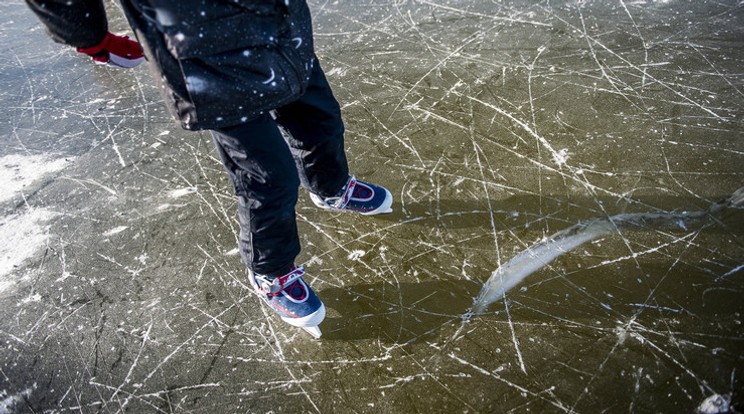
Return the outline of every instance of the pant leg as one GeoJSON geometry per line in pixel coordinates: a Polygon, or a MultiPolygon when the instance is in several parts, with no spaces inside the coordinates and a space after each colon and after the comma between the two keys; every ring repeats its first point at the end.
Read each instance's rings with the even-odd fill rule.
{"type": "Polygon", "coordinates": [[[297,100],[276,110],[276,121],[281,127],[296,163],[302,185],[310,191],[325,197],[336,195],[348,180],[348,167],[344,147],[344,125],[342,120],[340,107],[316,58],[306,93],[297,100]]]}
{"type": "Polygon", "coordinates": [[[75,47],[87,48],[99,44],[104,38],[108,31],[108,25],[103,0],[26,0],[27,5],[37,16],[45,27],[47,31],[55,41],[75,47]]]}
{"type": "Polygon", "coordinates": [[[248,268],[259,274],[270,275],[281,275],[287,273],[300,251],[300,246],[295,216],[295,208],[300,182],[292,155],[274,120],[268,114],[246,123],[212,132],[214,142],[235,189],[238,200],[238,214],[240,225],[239,245],[242,258],[248,268]]]}

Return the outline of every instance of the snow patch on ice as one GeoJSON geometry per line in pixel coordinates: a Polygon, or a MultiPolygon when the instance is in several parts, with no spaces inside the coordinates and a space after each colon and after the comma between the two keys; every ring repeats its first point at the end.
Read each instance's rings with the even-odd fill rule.
{"type": "Polygon", "coordinates": [[[0,246],[0,278],[0,292],[4,291],[15,282],[3,277],[9,274],[26,259],[34,255],[44,244],[48,237],[48,228],[47,223],[59,214],[46,209],[38,208],[19,214],[15,214],[4,217],[0,223],[0,238],[3,242],[0,246]]]}
{"type": "Polygon", "coordinates": [[[312,256],[306,263],[305,261],[305,266],[318,265],[322,265],[323,263],[323,259],[317,256],[312,256]]]}
{"type": "Polygon", "coordinates": [[[137,259],[142,265],[146,265],[147,261],[149,258],[148,254],[147,253],[143,253],[143,254],[137,257],[137,259]]]}
{"type": "Polygon", "coordinates": [[[18,402],[22,401],[29,396],[33,390],[38,386],[34,383],[32,387],[26,388],[25,390],[15,394],[10,395],[6,390],[0,390],[0,414],[10,414],[16,410],[11,410],[18,402]]]}
{"type": "Polygon", "coordinates": [[[564,148],[553,154],[554,160],[559,166],[561,165],[565,165],[567,162],[569,158],[569,154],[568,149],[564,148]]]}
{"type": "Polygon", "coordinates": [[[350,252],[348,256],[347,256],[349,260],[357,260],[362,257],[366,254],[366,252],[362,250],[354,250],[350,252]]]}
{"type": "Polygon", "coordinates": [[[730,405],[731,401],[731,397],[728,395],[713,394],[704,400],[696,409],[696,413],[701,414],[723,414],[731,412],[731,407],[730,405]]]}
{"type": "Polygon", "coordinates": [[[36,293],[33,293],[21,300],[21,303],[26,304],[32,302],[40,302],[42,298],[40,294],[36,293]]]}
{"type": "Polygon", "coordinates": [[[46,175],[63,169],[69,164],[70,160],[62,158],[56,159],[43,155],[30,155],[13,154],[0,157],[0,181],[3,186],[3,190],[0,194],[0,203],[13,198],[25,187],[35,182],[46,175]]]}

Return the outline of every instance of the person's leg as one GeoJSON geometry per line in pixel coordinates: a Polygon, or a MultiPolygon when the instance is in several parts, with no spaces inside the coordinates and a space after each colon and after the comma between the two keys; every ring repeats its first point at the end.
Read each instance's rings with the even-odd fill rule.
{"type": "Polygon", "coordinates": [[[321,335],[318,326],[325,317],[325,307],[315,293],[303,280],[304,268],[295,266],[294,261],[300,250],[295,215],[295,208],[300,182],[292,156],[274,120],[268,114],[244,124],[211,132],[222,161],[234,186],[238,201],[238,213],[240,225],[239,245],[242,257],[249,270],[248,279],[260,298],[276,312],[285,322],[304,329],[317,338],[321,335]]]}
{"type": "Polygon", "coordinates": [[[294,157],[302,185],[312,193],[326,197],[335,196],[347,182],[349,173],[344,147],[344,126],[339,105],[316,58],[310,81],[304,95],[297,100],[276,110],[276,121],[283,128],[284,136],[294,157]]]}
{"type": "Polygon", "coordinates": [[[335,98],[322,70],[316,59],[308,87],[305,94],[297,100],[276,110],[276,119],[295,159],[302,184],[310,191],[313,203],[322,208],[331,210],[355,212],[367,215],[391,212],[392,196],[388,190],[383,187],[357,180],[349,172],[344,147],[344,128],[339,104],[335,98]]]}
{"type": "Polygon", "coordinates": [[[273,276],[284,275],[290,271],[300,250],[294,209],[297,200],[299,180],[292,156],[274,120],[268,114],[247,123],[211,132],[218,152],[234,186],[238,201],[238,214],[240,225],[239,245],[242,258],[249,269],[258,274],[273,276]]]}

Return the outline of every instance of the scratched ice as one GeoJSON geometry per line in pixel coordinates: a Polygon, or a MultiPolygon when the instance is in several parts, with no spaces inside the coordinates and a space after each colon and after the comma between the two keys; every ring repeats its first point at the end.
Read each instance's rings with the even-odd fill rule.
{"type": "MultiPolygon", "coordinates": [[[[207,134],[180,131],[164,112],[156,87],[145,67],[120,72],[91,65],[75,53],[52,43],[20,0],[2,2],[0,77],[2,195],[4,272],[0,275],[0,412],[579,412],[742,412],[744,364],[744,215],[739,205],[690,221],[686,213],[708,211],[744,185],[744,3],[736,0],[464,1],[427,0],[309,1],[315,18],[317,52],[346,115],[349,161],[356,176],[385,184],[396,195],[395,214],[373,218],[331,214],[315,209],[304,192],[297,207],[304,247],[299,259],[330,310],[319,342],[279,321],[249,293],[236,247],[235,201],[207,134]],[[491,275],[559,236],[627,216],[664,218],[664,225],[604,227],[598,237],[557,252],[475,315],[467,313],[491,275]]],[[[114,3],[110,4],[112,31],[129,30],[114,3]]]]}

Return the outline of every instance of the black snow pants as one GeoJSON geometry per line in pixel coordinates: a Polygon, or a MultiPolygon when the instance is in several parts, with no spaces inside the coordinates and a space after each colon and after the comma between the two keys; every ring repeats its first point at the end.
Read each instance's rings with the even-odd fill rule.
{"type": "Polygon", "coordinates": [[[240,226],[239,246],[242,258],[249,269],[259,274],[277,276],[288,272],[300,250],[295,214],[295,206],[298,196],[298,187],[301,185],[311,192],[323,196],[335,196],[348,180],[348,168],[343,142],[344,129],[339,106],[316,58],[307,91],[299,99],[251,121],[232,127],[211,131],[218,152],[232,182],[238,199],[238,215],[240,226]]]}

